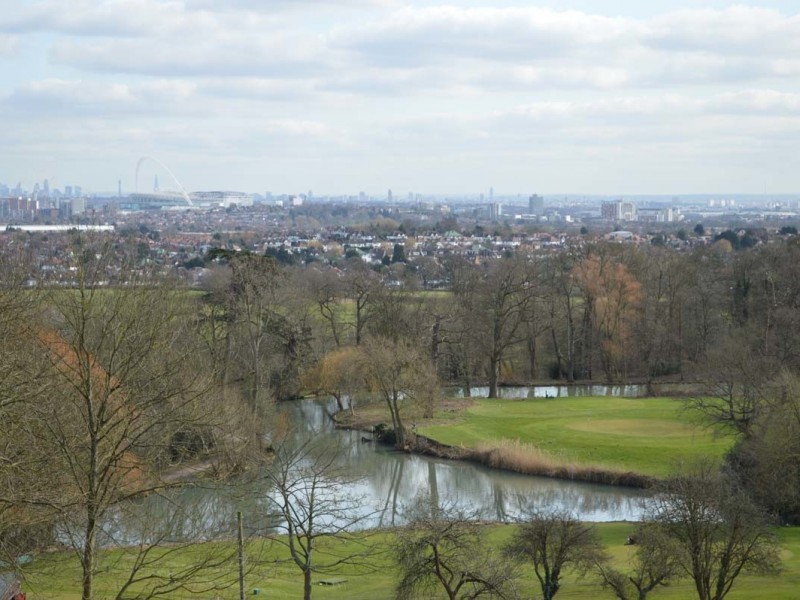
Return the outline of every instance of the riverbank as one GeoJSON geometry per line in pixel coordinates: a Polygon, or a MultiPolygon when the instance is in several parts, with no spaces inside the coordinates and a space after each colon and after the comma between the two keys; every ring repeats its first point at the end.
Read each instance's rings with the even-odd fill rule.
{"type": "MultiPolygon", "coordinates": [[[[490,467],[525,474],[596,483],[644,488],[669,474],[679,462],[692,460],[700,456],[710,456],[720,460],[735,441],[732,437],[717,437],[684,411],[682,402],[673,398],[634,398],[581,397],[577,398],[536,398],[517,400],[477,399],[446,399],[433,419],[415,419],[410,427],[416,434],[409,443],[407,451],[444,458],[473,461],[490,467]]],[[[340,426],[368,431],[387,420],[383,406],[373,405],[356,411],[356,415],[342,414],[337,420],[340,426]]]]}

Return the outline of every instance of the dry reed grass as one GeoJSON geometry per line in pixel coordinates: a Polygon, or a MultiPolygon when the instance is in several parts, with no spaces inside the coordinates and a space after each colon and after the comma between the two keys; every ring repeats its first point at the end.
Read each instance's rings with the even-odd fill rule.
{"type": "Polygon", "coordinates": [[[501,440],[490,444],[481,444],[474,451],[472,459],[493,468],[506,470],[528,475],[534,475],[604,484],[645,488],[653,483],[653,478],[633,472],[625,472],[602,465],[580,464],[552,454],[532,444],[523,443],[518,440],[501,440]]]}

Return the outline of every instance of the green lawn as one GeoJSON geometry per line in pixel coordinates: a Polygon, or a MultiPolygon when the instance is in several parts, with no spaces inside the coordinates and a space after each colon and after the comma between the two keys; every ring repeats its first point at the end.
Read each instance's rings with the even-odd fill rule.
{"type": "MultiPolygon", "coordinates": [[[[396,572],[387,548],[391,533],[374,533],[372,539],[376,546],[373,558],[377,569],[369,572],[341,571],[324,577],[347,579],[344,583],[333,586],[314,585],[314,598],[336,600],[379,600],[392,598],[396,572]]],[[[800,598],[800,528],[782,528],[777,532],[783,548],[784,572],[777,578],[742,576],[729,596],[731,600],[757,599],[762,600],[791,600],[800,598]]],[[[247,576],[247,596],[254,597],[253,588],[260,588],[260,597],[275,599],[293,599],[302,597],[302,577],[297,569],[288,564],[275,565],[274,559],[286,556],[280,545],[263,549],[260,543],[253,542],[249,546],[251,568],[247,576]]],[[[81,597],[78,589],[80,576],[75,558],[51,556],[37,560],[36,566],[48,573],[32,575],[26,586],[30,600],[76,600],[81,597]]],[[[618,568],[624,569],[631,547],[623,545],[635,525],[628,523],[608,523],[598,525],[600,535],[618,568]]],[[[557,597],[587,600],[612,598],[611,594],[601,590],[592,576],[580,579],[568,572],[557,597]]],[[[652,593],[652,598],[681,600],[696,597],[690,581],[682,580],[652,593]]],[[[176,593],[169,597],[177,599],[209,599],[232,600],[239,597],[237,589],[232,588],[221,592],[204,594],[176,593]]],[[[530,567],[524,567],[520,584],[524,598],[541,597],[530,567]]],[[[112,597],[114,574],[108,571],[98,577],[97,598],[112,597]]],[[[492,544],[501,545],[511,532],[513,526],[494,526],[489,537],[492,544]]],[[[173,569],[189,562],[190,552],[176,555],[173,569]]],[[[220,544],[220,552],[229,553],[232,546],[220,544]]],[[[235,577],[235,566],[231,565],[229,577],[235,577]]]]}
{"type": "Polygon", "coordinates": [[[733,445],[734,438],[730,436],[716,436],[683,411],[681,401],[668,398],[651,398],[639,399],[601,397],[508,400],[490,399],[477,400],[463,413],[449,417],[451,421],[419,428],[420,433],[446,444],[471,448],[508,440],[530,444],[560,460],[582,464],[596,465],[658,477],[668,474],[677,461],[704,455],[720,457],[733,445]]]}

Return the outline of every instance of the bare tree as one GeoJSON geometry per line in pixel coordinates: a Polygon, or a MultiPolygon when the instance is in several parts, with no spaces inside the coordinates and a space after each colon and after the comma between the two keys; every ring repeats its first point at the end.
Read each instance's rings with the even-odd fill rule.
{"type": "Polygon", "coordinates": [[[272,399],[269,389],[270,384],[267,361],[272,351],[272,337],[280,314],[275,296],[280,278],[280,273],[275,261],[270,258],[248,253],[228,253],[224,255],[231,270],[230,285],[223,297],[229,316],[229,332],[237,361],[243,368],[242,383],[252,407],[261,411],[272,399]]]}
{"type": "Polygon", "coordinates": [[[321,270],[312,268],[305,271],[303,275],[308,293],[323,321],[327,324],[336,348],[342,346],[344,324],[342,320],[342,308],[345,292],[344,283],[337,272],[331,269],[321,270]]]}
{"type": "Polygon", "coordinates": [[[634,545],[635,550],[629,563],[630,569],[625,573],[613,568],[605,561],[597,562],[596,569],[603,586],[610,589],[618,600],[646,600],[647,595],[657,587],[667,585],[678,573],[678,549],[673,541],[656,527],[646,524],[637,529],[631,540],[634,545]]]}
{"type": "Polygon", "coordinates": [[[681,571],[690,577],[694,583],[699,600],[723,600],[731,590],[739,575],[745,572],[767,575],[778,573],[780,565],[779,549],[774,536],[763,515],[735,483],[709,461],[702,461],[681,474],[672,477],[661,485],[649,508],[649,519],[656,523],[679,546],[678,561],[681,571]]]}
{"type": "Polygon", "coordinates": [[[773,398],[766,410],[761,411],[750,437],[740,440],[727,456],[727,463],[735,472],[750,496],[770,513],[778,515],[784,522],[796,524],[800,516],[800,377],[787,369],[771,385],[773,398]]]}
{"type": "Polygon", "coordinates": [[[506,554],[516,559],[532,563],[536,577],[539,581],[544,600],[552,600],[560,589],[563,570],[567,567],[574,569],[579,573],[585,573],[604,558],[603,546],[592,524],[582,523],[569,513],[561,512],[544,513],[535,512],[519,526],[506,547],[506,554]]]}
{"type": "Polygon", "coordinates": [[[545,260],[546,301],[550,334],[556,362],[556,369],[560,377],[565,377],[570,383],[575,380],[578,368],[577,357],[578,327],[577,322],[579,302],[577,298],[579,291],[578,285],[571,273],[577,258],[567,253],[560,253],[545,260]]]}
{"type": "Polygon", "coordinates": [[[776,366],[774,362],[750,347],[748,335],[734,332],[717,347],[709,352],[705,365],[707,383],[704,387],[705,394],[687,399],[686,405],[689,410],[696,411],[711,425],[726,431],[732,431],[748,438],[752,436],[758,419],[765,410],[770,400],[771,389],[770,384],[775,374],[776,366]]]}
{"type": "Polygon", "coordinates": [[[370,389],[379,395],[386,404],[391,416],[397,448],[406,448],[408,434],[405,423],[405,416],[419,407],[432,417],[434,403],[438,393],[438,380],[433,366],[427,353],[416,346],[407,343],[372,337],[365,345],[363,369],[370,389]]]}
{"type": "Polygon", "coordinates": [[[363,528],[376,511],[364,506],[364,500],[350,491],[355,479],[339,465],[338,449],[329,440],[319,436],[312,436],[297,442],[287,437],[278,443],[274,463],[267,476],[275,489],[271,499],[281,518],[280,528],[287,534],[273,539],[288,548],[290,559],[302,572],[304,585],[304,600],[311,600],[314,573],[329,573],[357,565],[362,568],[369,565],[372,551],[365,536],[359,536],[357,530],[363,528]],[[325,542],[332,539],[347,539],[348,548],[358,548],[355,552],[349,551],[342,553],[341,548],[325,542]]]}
{"type": "MultiPolygon", "coordinates": [[[[95,595],[94,576],[101,568],[100,544],[108,537],[104,527],[111,514],[125,509],[135,498],[176,485],[165,473],[175,462],[209,456],[211,430],[225,426],[210,405],[213,377],[203,377],[193,327],[194,306],[189,296],[130,269],[125,288],[108,290],[103,287],[113,269],[108,260],[112,253],[103,241],[78,237],[74,242],[76,289],[48,289],[43,314],[34,331],[35,353],[30,354],[25,377],[38,377],[45,387],[34,401],[26,403],[27,437],[18,441],[31,450],[30,473],[48,473],[50,486],[24,499],[28,505],[45,507],[59,518],[63,532],[77,554],[82,569],[82,599],[91,600],[95,595]]],[[[146,586],[148,594],[158,595],[157,586],[146,586]]],[[[138,567],[152,566],[148,561],[138,567]]]]}
{"type": "Polygon", "coordinates": [[[0,362],[0,484],[0,562],[13,563],[16,557],[53,542],[47,508],[24,503],[25,499],[38,493],[39,489],[48,487],[47,471],[42,472],[40,477],[30,477],[30,468],[36,464],[37,450],[25,443],[26,433],[33,426],[25,408],[26,403],[36,398],[43,387],[41,378],[29,378],[26,373],[31,370],[30,356],[36,356],[32,318],[38,308],[39,290],[25,288],[27,270],[24,257],[9,253],[0,255],[0,362]]]}
{"type": "Polygon", "coordinates": [[[502,259],[492,265],[484,277],[477,279],[466,271],[467,279],[454,282],[454,292],[459,300],[467,327],[474,333],[469,342],[479,347],[488,364],[487,369],[489,388],[489,397],[497,397],[500,378],[500,369],[503,359],[511,348],[525,339],[525,332],[522,326],[526,315],[526,309],[531,299],[531,290],[527,265],[522,258],[502,259]],[[477,285],[477,291],[469,289],[477,285]]]}
{"type": "Polygon", "coordinates": [[[476,598],[480,597],[511,598],[517,597],[515,581],[516,574],[514,565],[493,551],[486,541],[486,525],[476,521],[478,515],[468,513],[450,506],[442,507],[432,497],[424,496],[418,497],[408,513],[409,523],[398,531],[393,550],[400,572],[400,578],[396,590],[396,599],[409,600],[434,593],[442,588],[450,600],[476,598]]]}
{"type": "Polygon", "coordinates": [[[355,310],[354,320],[352,324],[355,334],[355,342],[358,346],[362,343],[365,327],[369,319],[369,305],[375,292],[380,284],[377,274],[373,271],[359,259],[352,259],[348,261],[344,285],[347,296],[352,300],[355,310]]]}

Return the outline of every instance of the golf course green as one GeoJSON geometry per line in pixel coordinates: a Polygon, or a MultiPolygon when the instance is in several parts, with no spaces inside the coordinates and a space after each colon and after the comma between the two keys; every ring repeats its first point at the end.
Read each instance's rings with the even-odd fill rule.
{"type": "Polygon", "coordinates": [[[515,445],[517,454],[524,455],[526,451],[538,460],[551,460],[555,463],[598,467],[619,471],[633,472],[656,478],[668,475],[681,461],[690,461],[700,456],[722,457],[735,441],[734,437],[722,435],[706,427],[695,415],[684,410],[683,401],[671,398],[638,398],[585,397],[573,398],[509,400],[481,399],[473,401],[462,412],[451,412],[429,425],[422,423],[418,432],[443,444],[474,449],[508,448],[510,443],[515,445]]]}

